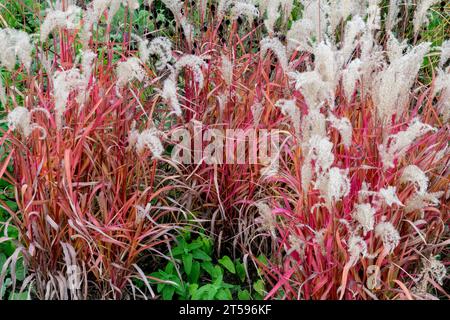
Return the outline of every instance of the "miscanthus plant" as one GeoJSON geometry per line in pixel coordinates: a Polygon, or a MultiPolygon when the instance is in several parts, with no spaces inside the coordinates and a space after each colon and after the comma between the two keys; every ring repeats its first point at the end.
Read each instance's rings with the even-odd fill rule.
{"type": "Polygon", "coordinates": [[[69,0],[52,3],[43,16],[39,35],[6,28],[0,30],[0,64],[6,75],[0,82],[0,101],[4,107],[8,130],[2,133],[1,142],[8,154],[0,167],[1,177],[14,185],[18,211],[9,210],[11,221],[19,230],[20,246],[6,263],[0,276],[1,285],[8,265],[14,267],[20,255],[30,270],[20,289],[39,299],[136,298],[158,298],[149,272],[156,257],[178,261],[162,254],[184,224],[201,224],[215,240],[216,251],[243,258],[247,276],[255,269],[265,279],[266,299],[416,299],[449,298],[446,290],[449,236],[448,223],[449,103],[450,93],[449,40],[432,43],[419,40],[431,12],[439,10],[438,1],[390,1],[387,7],[377,0],[359,1],[199,1],[198,5],[176,0],[146,1],[145,9],[162,8],[176,21],[176,33],[168,35],[158,30],[150,34],[136,34],[133,18],[142,1],[95,0],[82,7],[69,0]],[[172,160],[169,151],[175,143],[171,134],[182,128],[198,135],[197,123],[203,129],[278,130],[281,144],[274,154],[278,161],[234,164],[210,163],[203,158],[191,165],[172,160]],[[439,57],[430,76],[432,82],[425,82],[423,63],[439,57]],[[123,11],[123,22],[113,18],[123,11]],[[136,278],[144,282],[144,286],[136,286],[136,278]],[[267,256],[267,263],[261,263],[260,256],[267,256]],[[5,169],[12,164],[13,174],[5,169]]]}
{"type": "Polygon", "coordinates": [[[125,33],[123,42],[114,43],[107,33],[102,36],[97,34],[99,23],[106,23],[109,31],[109,19],[122,1],[96,1],[83,10],[68,1],[62,1],[47,9],[39,35],[29,35],[21,31],[9,29],[0,30],[2,41],[1,66],[10,72],[10,78],[2,81],[1,101],[8,112],[6,119],[9,130],[2,133],[2,144],[9,154],[2,166],[12,162],[14,174],[2,171],[2,178],[14,184],[18,211],[10,213],[11,223],[19,229],[21,245],[2,268],[1,284],[8,264],[14,267],[19,255],[25,259],[30,275],[23,283],[22,291],[30,286],[33,298],[48,299],[123,298],[128,294],[134,296],[155,296],[138,262],[144,253],[149,253],[166,240],[182,212],[174,206],[168,195],[177,186],[183,188],[183,183],[176,174],[170,174],[172,165],[161,157],[163,134],[159,129],[156,117],[151,117],[155,107],[141,99],[154,80],[154,72],[132,53],[125,33]],[[149,290],[145,295],[134,286],[136,276],[146,282],[149,290]]]}

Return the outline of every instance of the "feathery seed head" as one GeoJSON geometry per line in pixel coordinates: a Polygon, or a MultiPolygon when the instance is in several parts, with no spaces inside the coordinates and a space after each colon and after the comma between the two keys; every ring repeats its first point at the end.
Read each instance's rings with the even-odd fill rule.
{"type": "Polygon", "coordinates": [[[7,118],[8,124],[10,129],[14,131],[14,130],[19,129],[24,136],[27,137],[31,134],[32,131],[31,126],[31,115],[28,109],[24,107],[17,107],[12,110],[12,111],[8,113],[7,118]]]}
{"type": "Polygon", "coordinates": [[[234,21],[235,20],[244,15],[249,23],[249,24],[253,24],[253,19],[259,17],[259,12],[257,8],[252,4],[241,1],[236,1],[231,9],[231,17],[234,21]]]}
{"type": "Polygon", "coordinates": [[[62,124],[63,114],[66,109],[66,106],[70,93],[75,90],[81,89],[85,87],[85,80],[78,68],[73,68],[63,71],[58,71],[54,73],[53,78],[53,96],[55,101],[55,105],[56,121],[58,129],[62,129],[62,124]]]}
{"type": "Polygon", "coordinates": [[[30,37],[27,33],[22,31],[8,28],[6,29],[0,29],[0,66],[3,66],[10,71],[14,69],[16,62],[16,57],[28,70],[31,65],[31,53],[32,49],[30,37]]]}
{"type": "Polygon", "coordinates": [[[395,159],[403,157],[413,142],[418,138],[431,131],[437,130],[431,126],[427,124],[422,123],[419,118],[414,118],[409,125],[407,129],[399,132],[395,134],[388,136],[383,144],[378,147],[379,151],[383,164],[384,168],[393,168],[395,159]]]}
{"type": "Polygon", "coordinates": [[[333,202],[339,201],[348,195],[350,191],[350,181],[348,177],[348,169],[346,170],[340,169],[336,167],[332,167],[325,173],[320,175],[315,184],[315,189],[320,190],[321,195],[326,201],[327,205],[331,206],[333,202]]]}
{"type": "Polygon", "coordinates": [[[289,73],[289,63],[287,55],[286,48],[277,37],[264,37],[260,42],[261,52],[260,50],[261,57],[265,57],[266,56],[268,51],[270,50],[274,53],[277,58],[280,65],[285,73],[289,73]]]}
{"type": "Polygon", "coordinates": [[[370,204],[367,203],[363,204],[358,204],[355,206],[355,210],[353,214],[353,219],[355,219],[363,229],[363,232],[365,236],[370,230],[371,232],[374,228],[375,218],[376,209],[371,206],[370,204]]]}
{"type": "Polygon", "coordinates": [[[182,114],[181,108],[179,102],[177,95],[177,90],[176,83],[169,77],[164,81],[162,93],[162,97],[171,108],[173,113],[177,116],[181,116],[182,114]]]}
{"type": "Polygon", "coordinates": [[[135,57],[131,57],[126,60],[118,63],[116,69],[117,80],[116,85],[116,90],[118,93],[118,90],[134,79],[135,79],[141,82],[145,79],[145,71],[142,67],[139,59],[135,57]]]}
{"type": "Polygon", "coordinates": [[[347,249],[350,255],[349,264],[350,266],[354,266],[357,263],[360,256],[365,257],[368,255],[368,251],[366,242],[361,237],[356,235],[352,235],[349,240],[348,243],[348,249],[347,249]]]}
{"type": "Polygon", "coordinates": [[[392,224],[393,223],[387,222],[381,222],[376,226],[375,231],[375,233],[377,237],[381,238],[383,245],[385,249],[388,253],[392,253],[397,246],[399,245],[400,241],[400,236],[398,232],[392,224]]]}
{"type": "Polygon", "coordinates": [[[383,188],[379,190],[379,194],[380,196],[386,204],[390,207],[394,204],[396,204],[399,206],[403,206],[402,202],[399,199],[396,193],[396,187],[394,186],[388,186],[387,188],[383,188]]]}
{"type": "Polygon", "coordinates": [[[260,202],[255,203],[259,213],[259,217],[255,218],[255,222],[260,225],[263,230],[270,231],[271,235],[275,236],[276,224],[276,219],[274,214],[273,213],[271,208],[264,202],[260,201],[260,202]]]}
{"type": "Polygon", "coordinates": [[[295,99],[287,100],[289,99],[279,99],[275,104],[276,107],[280,108],[282,114],[289,117],[293,124],[295,132],[299,137],[300,135],[300,119],[301,117],[300,110],[297,108],[295,99]]]}
{"type": "Polygon", "coordinates": [[[203,88],[204,82],[204,76],[202,71],[202,67],[207,67],[207,65],[203,58],[198,56],[194,55],[187,54],[182,56],[175,64],[175,80],[179,72],[184,68],[188,68],[193,72],[195,81],[197,82],[200,89],[203,88]]]}
{"type": "Polygon", "coordinates": [[[42,42],[45,42],[52,31],[57,28],[64,28],[68,30],[77,30],[80,26],[80,20],[81,10],[77,5],[69,5],[66,10],[52,9],[48,9],[44,21],[41,26],[40,33],[40,38],[42,42]]]}
{"type": "Polygon", "coordinates": [[[164,148],[159,137],[162,134],[155,128],[149,128],[151,129],[146,129],[139,133],[135,130],[131,130],[129,134],[129,143],[135,143],[134,146],[138,154],[142,154],[146,149],[150,150],[154,158],[160,158],[163,152],[164,152],[164,148]]]}
{"type": "Polygon", "coordinates": [[[342,140],[343,145],[348,149],[351,145],[353,128],[349,119],[345,117],[343,117],[339,119],[337,118],[330,112],[328,117],[328,121],[330,121],[333,128],[334,127],[340,133],[342,140]]]}
{"type": "Polygon", "coordinates": [[[417,193],[420,194],[424,195],[426,192],[428,188],[428,182],[429,182],[428,178],[425,174],[420,168],[415,165],[407,165],[409,166],[405,167],[400,178],[400,182],[404,184],[405,183],[412,182],[416,188],[417,193]]]}

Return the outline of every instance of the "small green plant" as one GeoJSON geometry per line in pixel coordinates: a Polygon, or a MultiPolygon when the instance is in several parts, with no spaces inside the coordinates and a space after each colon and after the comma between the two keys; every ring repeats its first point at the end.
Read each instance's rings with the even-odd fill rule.
{"type": "Polygon", "coordinates": [[[157,290],[164,300],[170,300],[174,298],[182,300],[226,300],[237,299],[241,300],[262,299],[264,295],[264,282],[261,280],[256,281],[251,289],[246,283],[247,273],[244,264],[239,260],[233,260],[228,256],[225,255],[216,261],[213,257],[213,245],[211,239],[201,234],[193,240],[190,232],[185,232],[182,236],[178,237],[178,244],[173,248],[169,254],[173,257],[173,261],[168,262],[164,269],[157,272],[152,273],[151,276],[160,280],[157,284],[157,290]]]}

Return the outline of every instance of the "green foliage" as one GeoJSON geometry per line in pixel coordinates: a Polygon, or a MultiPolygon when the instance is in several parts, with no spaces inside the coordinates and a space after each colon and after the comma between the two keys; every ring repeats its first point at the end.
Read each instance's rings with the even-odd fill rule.
{"type": "Polygon", "coordinates": [[[223,266],[230,272],[233,274],[237,273],[236,272],[236,270],[234,264],[231,259],[227,256],[224,256],[223,258],[219,260],[219,263],[223,266]]]}
{"type": "MultiPolygon", "coordinates": [[[[420,33],[421,41],[425,41],[430,42],[434,50],[442,45],[447,35],[450,31],[450,15],[441,13],[437,10],[430,10],[429,19],[429,23],[420,33]]],[[[429,84],[433,79],[433,74],[435,69],[438,65],[439,61],[438,49],[437,52],[427,55],[424,59],[423,66],[420,73],[419,78],[422,83],[429,84]]]]}
{"type": "MultiPolygon", "coordinates": [[[[18,229],[7,221],[10,220],[10,216],[7,210],[16,211],[18,206],[14,200],[14,195],[13,186],[5,180],[1,179],[0,180],[0,234],[5,235],[6,233],[8,237],[12,239],[12,240],[5,241],[0,243],[0,255],[4,255],[6,258],[12,255],[16,248],[14,241],[18,239],[18,229]]],[[[3,148],[0,148],[0,163],[3,163],[5,160],[7,155],[3,148]]],[[[10,174],[12,171],[12,167],[10,164],[7,169],[10,174]]]]}
{"type": "MultiPolygon", "coordinates": [[[[9,264],[7,271],[6,276],[2,284],[0,282],[0,299],[4,299],[5,296],[8,295],[8,300],[28,300],[28,293],[26,292],[15,292],[11,290],[13,282],[12,271],[9,264]]],[[[14,275],[17,283],[18,280],[19,282],[24,280],[26,275],[26,271],[23,263],[23,259],[18,259],[15,268],[14,275]]],[[[5,253],[0,253],[0,271],[2,270],[7,260],[5,253]]],[[[16,291],[18,290],[17,285],[16,286],[16,291]]]]}
{"type": "MultiPolygon", "coordinates": [[[[5,180],[0,179],[0,201],[1,199],[0,208],[0,234],[5,235],[5,229],[7,224],[8,226],[7,234],[9,238],[16,240],[18,237],[18,233],[17,228],[7,223],[10,218],[10,216],[7,210],[16,211],[18,206],[14,200],[14,195],[13,186],[5,180]],[[2,204],[6,205],[9,208],[5,208],[2,204]]],[[[0,254],[6,254],[4,255],[9,256],[14,252],[15,248],[14,242],[10,240],[0,243],[0,254]]],[[[0,163],[2,163],[6,160],[7,153],[5,152],[3,147],[0,147],[0,163]]],[[[6,170],[11,173],[13,169],[12,168],[11,163],[6,170]]]]}
{"type": "Polygon", "coordinates": [[[151,22],[160,33],[165,36],[170,37],[176,34],[176,22],[173,15],[161,1],[154,1],[153,6],[151,10],[149,19],[151,22]]]}
{"type": "Polygon", "coordinates": [[[178,244],[171,251],[174,261],[168,262],[164,269],[151,274],[152,277],[161,280],[154,283],[157,284],[157,292],[161,295],[163,300],[169,300],[174,298],[182,300],[228,300],[237,299],[241,300],[260,299],[264,298],[264,281],[258,280],[253,286],[253,288],[246,288],[246,281],[247,277],[244,264],[238,260],[233,260],[228,256],[224,256],[217,260],[217,264],[213,256],[213,245],[211,239],[203,235],[199,235],[196,239],[191,239],[191,232],[186,232],[178,238],[178,244]]]}
{"type": "Polygon", "coordinates": [[[40,1],[28,0],[22,0],[20,1],[5,1],[0,4],[0,27],[5,28],[10,28],[19,29],[25,31],[29,33],[35,33],[39,31],[40,26],[40,22],[38,18],[37,14],[41,9],[41,5],[40,1]]]}

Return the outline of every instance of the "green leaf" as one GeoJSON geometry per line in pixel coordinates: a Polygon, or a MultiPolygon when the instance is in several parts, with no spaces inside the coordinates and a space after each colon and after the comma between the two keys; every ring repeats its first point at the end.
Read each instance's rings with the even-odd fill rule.
{"type": "Polygon", "coordinates": [[[214,266],[211,262],[207,261],[205,261],[201,263],[201,267],[212,277],[213,277],[215,271],[214,266]]]}
{"type": "MultiPolygon", "coordinates": [[[[169,280],[169,275],[163,271],[159,270],[161,271],[151,273],[150,276],[157,279],[164,280],[169,280]]],[[[166,285],[166,283],[158,281],[154,280],[157,284],[157,292],[159,293],[163,290],[166,285]]]]}
{"type": "Polygon", "coordinates": [[[223,276],[223,270],[219,265],[215,265],[213,271],[212,275],[211,273],[212,280],[213,280],[217,283],[218,283],[222,282],[223,276]]]}
{"type": "Polygon", "coordinates": [[[209,298],[210,296],[214,297],[217,291],[217,288],[210,284],[207,284],[197,289],[192,296],[192,300],[204,300],[209,298]]]}
{"type": "Polygon", "coordinates": [[[211,257],[202,250],[197,249],[192,252],[194,258],[200,260],[207,261],[211,261],[212,259],[211,257]]]}
{"type": "Polygon", "coordinates": [[[7,241],[0,244],[0,251],[4,252],[7,256],[11,256],[14,252],[17,249],[12,241],[7,241]]]}
{"type": "Polygon", "coordinates": [[[166,20],[165,15],[160,13],[158,13],[156,19],[157,22],[165,22],[166,20]]]}
{"type": "Polygon", "coordinates": [[[163,292],[167,285],[166,283],[158,283],[157,288],[157,292],[159,293],[163,292]]]}
{"type": "Polygon", "coordinates": [[[25,270],[23,262],[21,260],[16,266],[15,275],[17,280],[19,281],[23,281],[25,278],[25,270]]]}
{"type": "Polygon", "coordinates": [[[2,285],[0,282],[0,297],[2,300],[4,296],[7,288],[12,285],[12,280],[10,278],[6,278],[3,283],[2,285]]]}
{"type": "Polygon", "coordinates": [[[165,268],[165,273],[170,274],[177,273],[173,271],[175,271],[175,266],[171,261],[169,262],[168,262],[165,268]]]}
{"type": "Polygon", "coordinates": [[[219,263],[223,266],[230,272],[233,274],[237,273],[233,262],[228,256],[224,256],[223,258],[219,260],[219,263]]]}
{"type": "Polygon", "coordinates": [[[158,279],[162,279],[164,274],[166,273],[160,270],[156,272],[152,272],[150,275],[150,276],[158,279]]]}
{"type": "Polygon", "coordinates": [[[194,261],[192,264],[192,268],[190,273],[188,276],[188,281],[191,283],[197,283],[200,277],[200,264],[198,261],[194,261]]]}
{"type": "Polygon", "coordinates": [[[8,200],[9,201],[6,201],[7,204],[9,208],[13,211],[17,211],[18,207],[16,202],[8,200]]]}
{"type": "Polygon", "coordinates": [[[172,300],[173,294],[174,296],[175,288],[174,286],[173,286],[166,286],[163,291],[163,300],[172,300]]]}
{"type": "Polygon", "coordinates": [[[207,237],[202,237],[203,246],[203,250],[210,256],[212,255],[213,250],[213,246],[211,240],[207,237]]]}
{"type": "Polygon", "coordinates": [[[236,261],[235,264],[236,268],[236,272],[241,282],[244,282],[246,277],[245,267],[244,266],[242,262],[236,261]]]}
{"type": "Polygon", "coordinates": [[[230,290],[225,288],[223,288],[219,290],[215,296],[216,299],[221,300],[232,300],[232,295],[230,290]]]}
{"type": "Polygon", "coordinates": [[[166,283],[160,282],[159,284],[158,282],[157,289],[158,293],[162,292],[166,286],[166,283]]]}
{"type": "Polygon", "coordinates": [[[253,284],[253,288],[259,295],[263,296],[264,294],[264,288],[265,290],[264,282],[262,280],[258,280],[257,282],[253,284]]]}
{"type": "Polygon", "coordinates": [[[257,258],[262,264],[266,266],[268,265],[268,261],[266,257],[263,255],[258,256],[257,258]]]}
{"type": "Polygon", "coordinates": [[[183,264],[185,273],[188,275],[191,273],[192,267],[193,258],[192,254],[184,254],[182,257],[183,264]]]}
{"type": "Polygon", "coordinates": [[[207,292],[207,300],[213,300],[217,293],[219,289],[220,288],[216,286],[212,286],[211,284],[211,288],[210,286],[207,292]]]}
{"type": "Polygon", "coordinates": [[[174,247],[172,250],[172,255],[174,256],[178,256],[183,254],[184,250],[182,247],[176,246],[178,247],[174,247]]]}
{"type": "Polygon", "coordinates": [[[141,279],[133,278],[132,280],[134,285],[139,288],[141,289],[143,288],[145,284],[144,283],[141,279]]]}
{"type": "Polygon", "coordinates": [[[194,295],[197,290],[199,286],[196,282],[195,284],[190,284],[188,288],[188,291],[191,297],[194,295]]]}
{"type": "Polygon", "coordinates": [[[28,300],[28,294],[27,292],[17,293],[11,292],[9,296],[9,300],[28,300]]]}
{"type": "Polygon", "coordinates": [[[177,295],[178,294],[180,299],[186,299],[188,294],[188,289],[185,284],[180,283],[179,279],[176,283],[179,285],[175,287],[175,291],[177,295]]]}
{"type": "Polygon", "coordinates": [[[5,255],[6,254],[0,253],[0,271],[2,270],[3,266],[7,259],[5,255]]]}
{"type": "Polygon", "coordinates": [[[182,253],[187,253],[187,245],[186,241],[182,238],[177,238],[178,242],[178,245],[173,248],[172,251],[172,255],[174,256],[178,256],[184,254],[182,253]]]}
{"type": "Polygon", "coordinates": [[[232,284],[231,284],[223,282],[221,282],[221,287],[231,289],[232,289],[240,287],[232,284]]]}
{"type": "Polygon", "coordinates": [[[204,245],[200,242],[197,241],[187,245],[188,250],[191,251],[201,248],[204,245]]]}
{"type": "Polygon", "coordinates": [[[246,289],[244,290],[240,290],[238,293],[238,299],[241,300],[251,300],[251,296],[248,290],[246,289]]]}
{"type": "Polygon", "coordinates": [[[191,238],[191,234],[190,229],[186,229],[185,233],[184,231],[182,237],[181,236],[181,241],[183,241],[187,246],[187,242],[185,241],[190,241],[191,238]]]}

